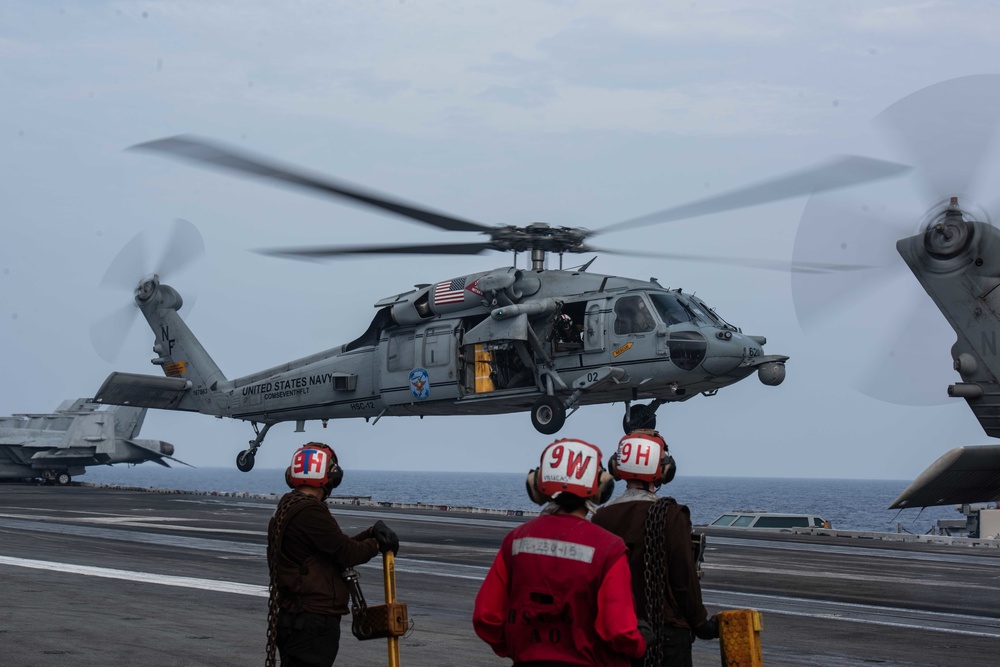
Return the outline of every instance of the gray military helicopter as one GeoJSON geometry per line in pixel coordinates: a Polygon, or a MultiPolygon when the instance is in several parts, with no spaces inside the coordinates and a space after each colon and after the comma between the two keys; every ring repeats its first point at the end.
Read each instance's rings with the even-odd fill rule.
{"type": "MultiPolygon", "coordinates": [[[[783,382],[787,356],[763,352],[764,337],[744,334],[696,296],[657,282],[589,273],[593,259],[576,268],[562,269],[563,253],[621,252],[594,248],[586,242],[592,236],[749,206],[899,175],[907,169],[899,164],[851,156],[735,191],[593,231],[545,224],[491,226],[461,219],[195,137],[178,136],[133,147],[266,179],[385,211],[441,229],[484,234],[485,240],[456,244],[292,248],[267,251],[271,255],[308,259],[381,254],[479,254],[489,251],[514,252],[514,264],[421,285],[375,302],[376,313],[367,329],[354,341],[233,380],[226,377],[177,313],[184,302],[177,290],[161,282],[162,269],[142,277],[134,288],[134,302],[155,334],[153,365],[161,366],[165,377],[112,372],[94,398],[104,403],[190,411],[251,421],[256,436],[237,458],[238,469],[248,472],[270,427],[291,420],[303,431],[305,421],[357,417],[376,422],[384,416],[497,414],[528,411],[537,431],[553,435],[580,405],[623,402],[623,429],[654,426],[658,407],[707,395],[756,373],[765,386],[783,382]],[[547,256],[558,253],[560,269],[547,268],[547,256]],[[527,267],[516,268],[520,252],[530,257],[527,267]]],[[[625,254],[726,263],[735,265],[805,272],[851,271],[861,267],[832,262],[791,262],[630,252],[625,254]]],[[[179,222],[177,240],[167,244],[166,256],[190,260],[200,248],[190,225],[179,222]]],[[[92,334],[128,327],[113,320],[92,330],[92,334]]]]}
{"type": "MultiPolygon", "coordinates": [[[[900,100],[877,117],[878,125],[913,165],[923,209],[914,210],[912,196],[898,204],[879,191],[810,198],[799,227],[794,254],[795,260],[862,263],[872,268],[851,275],[793,276],[793,298],[802,326],[808,330],[827,324],[813,317],[822,305],[854,299],[899,275],[915,277],[938,310],[919,294],[911,313],[901,316],[898,339],[887,342],[858,387],[873,397],[907,405],[930,405],[948,402],[948,397],[965,399],[988,436],[1000,438],[1000,361],[997,338],[1000,316],[1000,231],[992,224],[983,200],[996,207],[995,193],[983,186],[1000,121],[1000,74],[961,77],[932,85],[900,100]],[[949,358],[941,353],[950,334],[957,335],[949,358]],[[947,381],[953,370],[960,374],[960,382],[947,381]],[[938,311],[954,332],[946,330],[938,311]]],[[[883,297],[883,304],[906,299],[899,289],[883,297]]],[[[910,279],[896,285],[914,286],[910,279]]]]}
{"type": "Polygon", "coordinates": [[[0,418],[0,479],[40,479],[61,485],[69,484],[73,476],[84,475],[86,466],[109,465],[119,463],[136,464],[151,461],[170,468],[165,459],[189,465],[173,457],[174,447],[169,443],[158,440],[137,439],[146,414],[146,408],[114,406],[101,410],[101,405],[89,399],[82,398],[63,402],[53,413],[35,414],[17,414],[0,418]]]}

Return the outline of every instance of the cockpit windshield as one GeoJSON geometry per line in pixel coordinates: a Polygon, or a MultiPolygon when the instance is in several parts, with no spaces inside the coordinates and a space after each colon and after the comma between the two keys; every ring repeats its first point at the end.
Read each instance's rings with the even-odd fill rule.
{"type": "Polygon", "coordinates": [[[700,312],[705,314],[709,321],[717,326],[729,329],[733,331],[739,331],[738,328],[728,323],[702,301],[695,297],[690,297],[689,300],[693,308],[700,312]]]}
{"type": "Polygon", "coordinates": [[[672,325],[695,321],[695,314],[685,306],[675,294],[659,292],[651,292],[649,295],[656,309],[664,323],[672,325]]]}
{"type": "Polygon", "coordinates": [[[714,315],[709,308],[696,299],[692,298],[688,300],[689,306],[693,309],[700,318],[709,323],[716,325],[721,325],[721,321],[714,315]]]}

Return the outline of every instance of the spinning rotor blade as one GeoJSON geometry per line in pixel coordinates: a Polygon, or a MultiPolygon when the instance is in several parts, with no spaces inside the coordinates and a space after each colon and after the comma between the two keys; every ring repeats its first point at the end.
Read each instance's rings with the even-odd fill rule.
{"type": "Polygon", "coordinates": [[[110,363],[115,361],[133,327],[139,313],[137,306],[133,303],[128,303],[106,316],[101,320],[91,325],[90,332],[92,346],[99,356],[110,363]]]}
{"type": "Polygon", "coordinates": [[[868,191],[810,197],[795,238],[794,261],[835,261],[873,265],[873,270],[815,276],[793,275],[793,299],[798,320],[807,334],[818,336],[835,331],[839,347],[855,359],[867,350],[879,348],[866,363],[854,387],[878,400],[906,405],[929,405],[955,402],[946,395],[946,386],[959,379],[950,364],[950,347],[955,341],[955,333],[896,252],[895,241],[919,233],[931,213],[941,209],[951,196],[958,196],[963,209],[974,210],[977,203],[970,196],[1000,121],[1000,75],[981,75],[949,80],[921,90],[893,104],[876,118],[876,123],[914,164],[922,201],[914,202],[888,188],[875,197],[868,191]],[[850,319],[851,327],[836,327],[836,320],[850,319]]]}
{"type": "Polygon", "coordinates": [[[901,153],[911,160],[931,197],[928,202],[975,191],[976,181],[985,158],[991,152],[1000,118],[1000,74],[962,76],[930,86],[899,100],[876,117],[876,124],[893,142],[901,153]]]}
{"type": "Polygon", "coordinates": [[[419,245],[381,246],[358,246],[312,247],[258,250],[257,252],[264,255],[302,259],[319,259],[329,257],[352,255],[432,254],[459,255],[477,255],[489,250],[497,250],[491,242],[480,243],[419,245]]]}
{"type": "Polygon", "coordinates": [[[154,272],[161,277],[176,275],[201,258],[205,252],[204,241],[199,231],[190,221],[175,218],[168,242],[154,272]]]}
{"type": "Polygon", "coordinates": [[[798,262],[749,258],[692,255],[688,254],[656,253],[629,251],[621,251],[589,247],[587,251],[629,256],[669,259],[680,261],[695,261],[762,269],[796,273],[825,273],[837,271],[859,271],[873,268],[870,266],[815,262],[798,262]]]}
{"type": "Polygon", "coordinates": [[[366,190],[358,186],[317,174],[311,174],[302,169],[233,149],[197,137],[181,135],[135,145],[130,149],[163,153],[179,158],[211,165],[301,187],[316,193],[345,198],[449,231],[491,232],[491,228],[485,225],[436,212],[378,193],[366,190]]]}
{"type": "Polygon", "coordinates": [[[910,168],[904,165],[858,156],[843,156],[825,164],[795,172],[722,194],[611,225],[595,231],[592,235],[641,227],[716,213],[842,188],[901,175],[910,168]]]}

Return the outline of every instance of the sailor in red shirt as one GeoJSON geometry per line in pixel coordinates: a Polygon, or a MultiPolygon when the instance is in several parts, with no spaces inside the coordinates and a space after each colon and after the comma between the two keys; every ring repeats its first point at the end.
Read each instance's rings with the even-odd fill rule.
{"type": "Polygon", "coordinates": [[[625,667],[645,653],[645,641],[637,626],[625,545],[621,539],[585,519],[593,504],[607,501],[613,489],[613,481],[601,465],[601,451],[593,445],[579,440],[563,439],[550,444],[542,453],[540,466],[529,473],[526,482],[529,497],[540,505],[552,500],[540,516],[508,533],[476,599],[473,620],[475,631],[499,656],[511,658],[515,665],[553,667],[567,665],[625,667]]]}

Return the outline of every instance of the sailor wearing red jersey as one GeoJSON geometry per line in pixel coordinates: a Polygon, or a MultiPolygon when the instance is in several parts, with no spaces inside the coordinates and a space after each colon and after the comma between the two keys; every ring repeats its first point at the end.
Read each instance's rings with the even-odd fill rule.
{"type": "Polygon", "coordinates": [[[527,488],[530,498],[540,504],[553,501],[540,516],[508,533],[477,597],[473,617],[474,630],[499,656],[512,658],[515,665],[629,666],[631,659],[643,656],[646,644],[638,628],[631,591],[631,577],[623,540],[585,519],[593,504],[607,501],[614,483],[601,465],[600,449],[580,440],[559,440],[549,445],[542,454],[540,466],[528,473],[527,488]]]}

